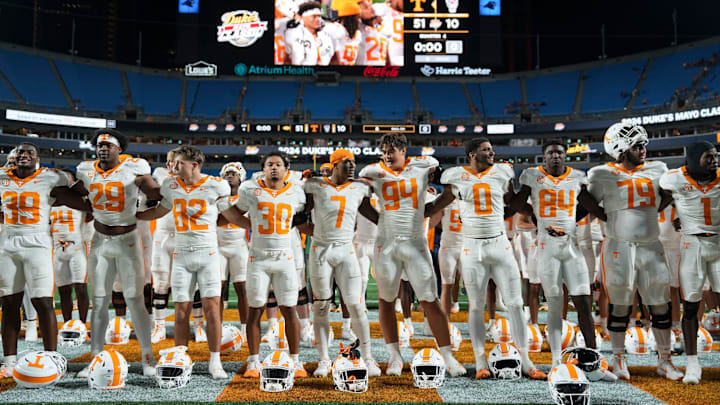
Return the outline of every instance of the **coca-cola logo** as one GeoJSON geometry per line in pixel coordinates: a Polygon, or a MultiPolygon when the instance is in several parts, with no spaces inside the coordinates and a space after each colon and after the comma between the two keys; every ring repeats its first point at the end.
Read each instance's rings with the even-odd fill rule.
{"type": "Polygon", "coordinates": [[[399,76],[399,72],[400,66],[385,66],[379,67],[371,66],[367,66],[362,74],[366,77],[374,77],[383,78],[390,77],[394,78],[399,76]]]}

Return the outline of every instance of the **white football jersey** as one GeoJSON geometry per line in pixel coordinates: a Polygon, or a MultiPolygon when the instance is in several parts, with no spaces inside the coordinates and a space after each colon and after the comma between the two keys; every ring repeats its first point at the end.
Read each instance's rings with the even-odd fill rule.
{"type": "Polygon", "coordinates": [[[370,189],[365,183],[358,181],[349,181],[341,185],[334,185],[328,177],[316,178],[308,179],[304,186],[305,194],[312,195],[313,201],[312,217],[314,226],[313,238],[321,242],[352,241],[355,229],[356,219],[359,215],[357,211],[364,198],[370,196],[370,189]]]}
{"type": "MultiPolygon", "coordinates": [[[[238,242],[247,241],[247,230],[231,223],[217,227],[217,236],[219,245],[223,246],[238,242]]],[[[237,195],[233,196],[229,196],[229,202],[232,206],[237,200],[238,196],[237,195]]]]}
{"type": "MultiPolygon", "coordinates": [[[[286,183],[290,182],[291,183],[301,186],[304,184],[305,180],[303,176],[302,172],[294,170],[288,170],[283,180],[286,183]]],[[[252,178],[254,180],[259,180],[264,179],[264,171],[260,171],[253,173],[252,178]]]]}
{"type": "Polygon", "coordinates": [[[238,191],[238,197],[234,205],[239,209],[248,213],[252,224],[251,246],[255,249],[278,249],[291,250],[293,246],[291,232],[292,219],[295,213],[302,211],[305,205],[305,194],[302,188],[289,182],[280,190],[274,190],[267,188],[262,180],[242,182],[238,191]]]}
{"type": "Polygon", "coordinates": [[[462,222],[460,218],[460,210],[458,202],[456,198],[454,201],[443,209],[443,214],[441,223],[442,227],[442,231],[440,243],[440,246],[445,247],[458,247],[462,246],[461,229],[462,231],[462,222]]]}
{"type": "Polygon", "coordinates": [[[358,57],[358,50],[361,40],[362,35],[359,29],[356,31],[354,37],[350,38],[349,34],[344,26],[337,22],[330,23],[327,23],[323,29],[333,40],[333,45],[337,59],[339,65],[351,66],[355,65],[358,57]]]}
{"type": "Polygon", "coordinates": [[[50,235],[50,212],[55,199],[49,195],[54,187],[68,186],[69,182],[65,173],[56,170],[41,167],[31,175],[23,179],[16,177],[13,169],[9,170],[5,169],[0,170],[0,194],[2,198],[2,210],[4,218],[2,233],[10,235],[32,234],[39,233],[50,235]]]}
{"type": "Polygon", "coordinates": [[[359,44],[357,62],[358,65],[365,66],[385,66],[387,63],[389,40],[387,36],[376,27],[360,24],[360,31],[362,34],[359,44]]]}
{"type": "MultiPolygon", "coordinates": [[[[357,220],[355,235],[355,239],[363,241],[372,241],[376,240],[377,234],[377,225],[362,215],[358,215],[357,220]]],[[[370,204],[375,208],[378,213],[381,211],[379,205],[379,201],[374,192],[370,198],[370,204]]]]}
{"type": "Polygon", "coordinates": [[[317,35],[315,36],[301,24],[299,26],[287,30],[285,34],[285,44],[287,56],[289,57],[292,65],[308,66],[323,65],[329,65],[330,62],[335,52],[331,36],[322,30],[317,31],[317,35]]]}
{"type": "Polygon", "coordinates": [[[146,160],[139,158],[122,159],[119,165],[107,171],[101,169],[98,161],[86,161],[79,164],[77,168],[77,180],[82,181],[89,194],[89,199],[92,206],[94,219],[105,225],[112,226],[126,226],[138,223],[135,217],[140,189],[135,182],[137,176],[147,175],[151,173],[150,166],[146,160]]]}
{"type": "Polygon", "coordinates": [[[673,222],[677,217],[676,207],[671,204],[658,214],[658,219],[659,230],[660,232],[659,238],[663,243],[676,241],[679,247],[679,245],[682,233],[675,231],[673,224],[673,222]]]}
{"type": "Polygon", "coordinates": [[[524,170],[520,177],[520,183],[531,188],[530,197],[537,222],[538,229],[546,230],[551,227],[569,234],[575,234],[576,228],[576,218],[577,198],[581,191],[583,185],[587,185],[588,181],[584,172],[568,166],[561,176],[555,177],[546,172],[542,165],[524,170]]]}
{"type": "MultiPolygon", "coordinates": [[[[175,232],[175,223],[173,215],[166,215],[156,220],[156,230],[160,230],[168,232],[175,232]]],[[[168,170],[164,167],[157,167],[153,172],[152,177],[158,184],[162,186],[165,181],[172,176],[168,170]]]]}
{"type": "Polygon", "coordinates": [[[380,3],[373,4],[376,14],[382,17],[382,24],[379,30],[389,39],[388,54],[390,65],[395,66],[404,66],[404,30],[403,26],[404,22],[403,13],[392,8],[386,4],[380,3]]]}
{"type": "Polygon", "coordinates": [[[363,168],[359,175],[372,181],[374,190],[378,197],[381,210],[378,226],[378,232],[386,238],[399,237],[415,238],[426,233],[424,227],[424,210],[430,170],[440,165],[434,157],[414,157],[406,159],[405,166],[398,171],[391,170],[382,162],[369,165],[363,168]]]}
{"type": "Polygon", "coordinates": [[[462,223],[462,235],[471,238],[486,238],[500,235],[504,233],[504,195],[509,189],[509,181],[514,178],[514,171],[511,165],[498,162],[483,172],[475,173],[468,167],[456,167],[446,170],[441,177],[441,183],[452,187],[453,193],[457,199],[462,223]]]}
{"type": "Polygon", "coordinates": [[[285,34],[287,30],[287,23],[293,19],[291,18],[275,18],[274,45],[274,61],[275,65],[283,65],[285,60],[286,54],[285,34]]]}
{"type": "Polygon", "coordinates": [[[199,182],[193,185],[186,185],[179,177],[175,176],[167,179],[161,187],[161,194],[163,198],[160,204],[165,208],[171,210],[175,224],[175,248],[206,247],[217,247],[217,237],[216,224],[218,215],[217,200],[222,197],[227,197],[230,193],[230,187],[226,180],[217,177],[205,175],[199,182]]]}
{"type": "Polygon", "coordinates": [[[67,207],[52,207],[50,214],[51,228],[51,233],[54,241],[65,240],[70,240],[80,243],[83,239],[82,235],[85,224],[85,214],[84,212],[67,207]]]}
{"type": "Polygon", "coordinates": [[[720,234],[720,186],[720,169],[717,173],[717,177],[709,184],[701,185],[687,173],[687,166],[669,171],[662,176],[659,183],[661,188],[672,193],[677,213],[681,223],[681,233],[688,235],[707,233],[720,234]]]}

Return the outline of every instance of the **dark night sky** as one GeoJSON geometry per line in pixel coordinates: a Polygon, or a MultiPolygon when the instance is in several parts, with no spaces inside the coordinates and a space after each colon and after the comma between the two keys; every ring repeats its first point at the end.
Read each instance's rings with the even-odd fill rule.
{"type": "MultiPolygon", "coordinates": [[[[536,64],[536,35],[540,35],[540,68],[597,60],[601,52],[600,27],[605,23],[606,35],[606,55],[613,57],[669,46],[673,38],[672,11],[677,8],[678,39],[681,44],[720,34],[720,0],[656,1],[594,1],[504,0],[503,5],[503,31],[501,35],[506,69],[513,71],[533,69],[536,64]]],[[[70,34],[74,15],[76,22],[76,47],[79,56],[108,60],[109,50],[105,28],[109,9],[116,7],[118,32],[113,53],[115,62],[136,64],[138,31],[143,30],[143,65],[155,67],[172,67],[176,33],[177,0],[38,0],[42,10],[37,28],[33,32],[33,19],[32,2],[25,0],[0,0],[0,40],[32,46],[34,33],[36,45],[40,48],[66,53],[70,47],[70,34]]],[[[225,2],[246,8],[255,1],[274,1],[270,0],[239,0],[225,2]]],[[[201,0],[201,4],[212,0],[201,0]]]]}

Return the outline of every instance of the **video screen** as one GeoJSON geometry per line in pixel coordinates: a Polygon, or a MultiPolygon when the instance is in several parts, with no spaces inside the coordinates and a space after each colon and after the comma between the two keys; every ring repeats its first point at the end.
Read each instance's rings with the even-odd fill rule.
{"type": "Polygon", "coordinates": [[[404,21],[403,0],[329,0],[315,1],[293,0],[275,0],[274,41],[274,65],[312,66],[405,66],[403,25],[404,21]]]}

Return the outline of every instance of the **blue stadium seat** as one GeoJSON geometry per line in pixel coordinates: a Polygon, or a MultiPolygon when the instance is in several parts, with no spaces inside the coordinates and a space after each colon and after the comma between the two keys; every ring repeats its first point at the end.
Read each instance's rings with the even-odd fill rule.
{"type": "Polygon", "coordinates": [[[720,64],[716,64],[714,68],[707,74],[703,81],[700,85],[700,88],[703,89],[703,93],[701,95],[701,99],[706,99],[714,97],[714,93],[720,94],[720,64]]]}
{"type": "Polygon", "coordinates": [[[370,111],[373,119],[388,120],[405,120],[407,112],[415,109],[412,91],[410,83],[404,82],[378,82],[376,83],[361,83],[361,92],[362,108],[370,111]]]}
{"type": "Polygon", "coordinates": [[[0,50],[0,69],[24,99],[30,104],[41,106],[64,108],[69,108],[67,101],[47,59],[45,58],[7,50],[0,50]]]}
{"type": "Polygon", "coordinates": [[[340,83],[339,86],[318,86],[307,82],[304,87],[303,102],[303,109],[310,111],[311,118],[316,119],[344,119],[346,110],[353,107],[355,100],[355,83],[340,83]]]}
{"type": "Polygon", "coordinates": [[[598,113],[622,110],[629,100],[629,99],[647,60],[639,60],[618,64],[599,67],[587,71],[585,75],[585,81],[581,107],[581,113],[598,113]]]}
{"type": "Polygon", "coordinates": [[[439,119],[466,118],[472,118],[472,113],[461,84],[447,82],[437,83],[417,82],[416,86],[421,105],[423,110],[432,112],[434,118],[439,119]]]}
{"type": "Polygon", "coordinates": [[[172,116],[178,114],[180,105],[181,87],[181,80],[176,78],[144,74],[133,72],[128,72],[127,76],[132,97],[133,105],[143,107],[145,115],[153,115],[172,116]]]}
{"type": "Polygon", "coordinates": [[[571,114],[575,103],[580,75],[581,71],[571,71],[552,74],[546,74],[526,79],[526,84],[528,103],[532,109],[537,109],[540,116],[547,116],[571,114]]]}
{"type": "Polygon", "coordinates": [[[474,105],[478,108],[480,112],[488,117],[497,118],[511,117],[513,113],[507,110],[508,106],[514,103],[518,104],[522,102],[521,84],[519,80],[501,80],[497,81],[476,83],[468,83],[466,84],[474,105]]]}
{"type": "Polygon", "coordinates": [[[72,98],[79,106],[91,111],[114,112],[126,104],[121,75],[119,71],[94,66],[57,60],[55,63],[72,98]]]}
{"type": "Polygon", "coordinates": [[[248,85],[247,91],[243,103],[243,108],[249,111],[249,118],[268,119],[280,119],[285,111],[294,109],[296,103],[299,87],[299,82],[279,81],[273,82],[251,81],[248,85]]]}
{"type": "Polygon", "coordinates": [[[244,81],[189,80],[187,83],[186,96],[186,115],[190,117],[215,118],[220,117],[224,111],[234,108],[241,93],[244,85],[244,81]]]}
{"type": "Polygon", "coordinates": [[[702,59],[709,61],[714,53],[720,52],[720,44],[714,44],[662,56],[655,59],[639,92],[634,104],[634,109],[640,109],[660,106],[669,101],[675,91],[682,87],[691,88],[693,84],[693,77],[697,75],[702,67],[685,67],[684,64],[696,62],[702,59]]]}
{"type": "Polygon", "coordinates": [[[0,101],[11,103],[17,103],[18,101],[14,95],[10,90],[5,84],[3,81],[0,81],[0,101]]]}

